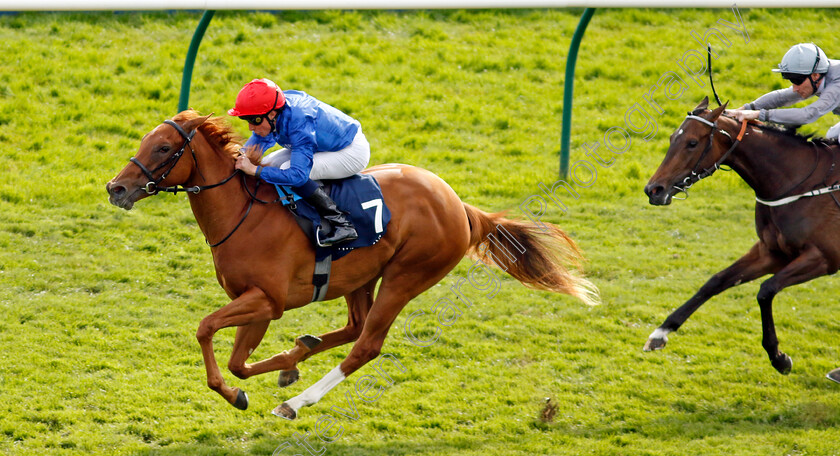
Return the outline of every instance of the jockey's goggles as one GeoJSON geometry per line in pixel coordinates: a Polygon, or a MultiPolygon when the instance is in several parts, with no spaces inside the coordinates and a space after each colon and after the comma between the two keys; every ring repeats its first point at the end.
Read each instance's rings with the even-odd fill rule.
{"type": "Polygon", "coordinates": [[[250,115],[248,116],[240,116],[240,118],[244,120],[250,124],[256,126],[258,126],[267,118],[266,115],[250,115]]]}
{"type": "Polygon", "coordinates": [[[788,80],[795,85],[799,85],[806,81],[810,75],[806,75],[795,73],[787,73],[785,72],[781,74],[783,78],[788,80]]]}

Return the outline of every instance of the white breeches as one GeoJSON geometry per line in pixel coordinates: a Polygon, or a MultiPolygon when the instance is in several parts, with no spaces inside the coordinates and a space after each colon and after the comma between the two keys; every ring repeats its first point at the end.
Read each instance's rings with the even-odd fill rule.
{"type": "Polygon", "coordinates": [[[826,135],[827,140],[828,139],[836,139],[840,138],[840,123],[837,123],[829,129],[826,135]]]}
{"type": "MultiPolygon", "coordinates": [[[[370,159],[370,146],[360,127],[352,143],[345,148],[338,151],[325,151],[313,153],[313,165],[310,174],[310,179],[314,180],[347,178],[362,171],[368,164],[370,159]]],[[[264,156],[261,161],[262,165],[286,169],[290,167],[291,150],[283,148],[264,156]]]]}

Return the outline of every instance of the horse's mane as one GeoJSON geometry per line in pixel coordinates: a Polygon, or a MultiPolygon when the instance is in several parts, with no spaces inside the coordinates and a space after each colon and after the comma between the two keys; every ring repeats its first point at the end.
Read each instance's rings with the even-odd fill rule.
{"type": "MultiPolygon", "coordinates": [[[[215,143],[226,153],[232,157],[237,157],[242,146],[242,138],[237,134],[223,117],[210,117],[197,128],[208,140],[215,143]]],[[[194,110],[185,110],[173,117],[173,121],[181,123],[200,117],[204,117],[194,110]]]]}

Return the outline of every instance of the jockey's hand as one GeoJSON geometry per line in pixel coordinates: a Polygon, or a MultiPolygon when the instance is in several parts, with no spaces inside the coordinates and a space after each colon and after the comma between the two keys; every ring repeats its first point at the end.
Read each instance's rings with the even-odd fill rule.
{"type": "Polygon", "coordinates": [[[240,170],[246,174],[253,176],[256,172],[257,166],[252,163],[248,157],[244,154],[237,156],[235,164],[235,168],[240,170]]]}
{"type": "Polygon", "coordinates": [[[757,120],[761,111],[755,110],[738,110],[726,110],[725,114],[734,118],[739,121],[750,120],[757,120]]]}

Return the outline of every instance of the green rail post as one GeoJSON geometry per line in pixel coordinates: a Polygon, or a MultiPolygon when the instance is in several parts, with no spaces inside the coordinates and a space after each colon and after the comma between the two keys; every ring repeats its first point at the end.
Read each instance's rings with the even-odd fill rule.
{"type": "Polygon", "coordinates": [[[187,54],[184,67],[178,109],[178,113],[189,108],[189,98],[192,73],[196,57],[197,52],[206,30],[215,12],[214,10],[206,10],[203,14],[201,19],[193,35],[187,54]]]}
{"type": "Polygon", "coordinates": [[[560,178],[568,178],[569,174],[570,140],[571,132],[572,105],[574,77],[577,55],[580,43],[590,20],[595,11],[595,8],[586,8],[573,35],[567,59],[564,86],[564,95],[562,121],[560,165],[560,178]]]}

